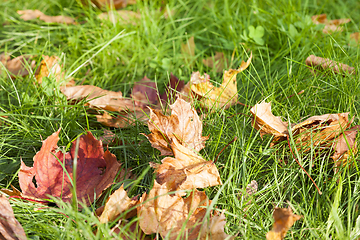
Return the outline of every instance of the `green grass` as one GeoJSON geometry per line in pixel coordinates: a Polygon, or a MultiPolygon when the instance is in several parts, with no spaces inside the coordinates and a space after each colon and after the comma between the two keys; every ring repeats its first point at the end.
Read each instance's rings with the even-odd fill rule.
{"type": "MultiPolygon", "coordinates": [[[[67,74],[72,74],[77,83],[90,84],[112,91],[121,91],[128,97],[134,83],[146,76],[157,82],[159,88],[163,90],[171,72],[182,80],[189,81],[192,71],[208,72],[214,82],[220,83],[223,76],[202,65],[202,59],[223,51],[229,60],[234,56],[234,60],[229,68],[237,68],[242,60],[246,60],[250,49],[254,56],[251,66],[237,77],[239,101],[251,106],[264,99],[272,102],[273,113],[292,123],[299,122],[309,116],[329,113],[348,112],[355,116],[354,124],[359,124],[359,100],[360,92],[359,71],[360,47],[349,44],[349,34],[359,31],[360,5],[357,0],[341,1],[330,0],[322,1],[247,1],[142,1],[126,8],[141,12],[141,19],[137,25],[106,22],[96,19],[101,10],[88,6],[82,6],[75,0],[42,1],[26,0],[0,1],[0,53],[6,52],[16,56],[23,54],[36,55],[39,63],[42,55],[56,55],[62,58],[67,74]],[[328,58],[356,67],[356,74],[343,76],[331,74],[313,76],[305,65],[305,59],[311,54],[328,58]],[[20,19],[15,11],[23,9],[38,9],[49,15],[65,15],[75,17],[80,24],[75,25],[49,24],[36,20],[26,22],[20,19]],[[351,18],[351,22],[345,25],[343,33],[323,34],[320,27],[312,24],[310,16],[327,12],[329,18],[351,18]],[[195,36],[196,48],[196,60],[191,66],[181,57],[180,46],[191,36],[195,36]],[[244,38],[244,30],[249,34],[249,26],[264,27],[263,46],[253,40],[244,38]],[[161,12],[171,12],[175,13],[166,20],[161,12]],[[303,94],[285,98],[302,90],[303,94]]],[[[210,197],[215,199],[215,207],[226,210],[227,221],[226,232],[234,235],[238,234],[238,239],[265,239],[265,235],[272,227],[272,206],[284,207],[291,206],[296,214],[305,216],[288,231],[286,239],[356,239],[360,237],[359,201],[360,173],[358,164],[335,175],[332,169],[331,154],[298,153],[299,160],[311,175],[324,194],[319,195],[309,179],[296,163],[288,151],[277,151],[269,147],[271,141],[270,137],[261,138],[258,132],[251,127],[251,119],[242,114],[250,115],[248,108],[238,105],[213,113],[205,112],[203,135],[211,135],[201,153],[207,160],[213,160],[224,146],[236,136],[238,140],[232,144],[220,155],[217,165],[224,185],[206,189],[210,197]],[[250,204],[238,196],[252,180],[257,180],[259,188],[250,204]],[[288,165],[281,163],[286,158],[288,165]]],[[[81,134],[89,130],[98,138],[106,127],[101,126],[82,104],[70,105],[60,91],[59,86],[50,79],[41,85],[34,85],[31,76],[12,79],[3,70],[0,79],[0,116],[8,116],[0,125],[0,187],[18,186],[17,174],[21,160],[32,167],[32,158],[42,145],[41,141],[61,127],[59,146],[68,146],[81,134]]],[[[37,210],[43,206],[27,202],[11,201],[16,217],[24,227],[27,236],[32,239],[110,239],[110,225],[101,225],[96,235],[94,225],[99,222],[88,208],[77,213],[70,205],[62,204],[60,208],[51,207],[37,210]]],[[[148,162],[159,162],[162,158],[141,133],[149,133],[147,126],[139,125],[126,129],[111,129],[118,137],[131,144],[108,148],[126,168],[132,168],[137,178],[130,192],[132,196],[142,193],[151,187],[153,176],[148,167],[148,162]]]]}

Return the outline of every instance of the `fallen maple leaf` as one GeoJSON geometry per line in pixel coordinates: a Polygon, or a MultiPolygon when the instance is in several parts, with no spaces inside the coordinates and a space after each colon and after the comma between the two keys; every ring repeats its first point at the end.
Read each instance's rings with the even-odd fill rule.
{"type": "Polygon", "coordinates": [[[273,215],[273,217],[275,221],[273,225],[273,229],[266,234],[266,239],[269,240],[283,240],[287,232],[294,223],[302,217],[302,216],[297,215],[292,212],[291,208],[275,208],[273,215]]]}
{"type": "Polygon", "coordinates": [[[203,59],[203,64],[208,67],[215,69],[216,72],[221,72],[224,70],[227,60],[223,52],[217,52],[216,51],[215,56],[206,58],[207,59],[203,59]]]}
{"type": "Polygon", "coordinates": [[[337,32],[341,32],[343,30],[341,26],[340,25],[347,23],[351,21],[351,19],[342,19],[328,20],[326,14],[323,14],[319,15],[315,15],[311,17],[314,24],[325,24],[325,28],[324,26],[323,32],[328,34],[329,33],[339,31],[337,32]]]}
{"type": "MultiPolygon", "coordinates": [[[[0,61],[2,64],[12,77],[19,76],[26,76],[30,73],[28,67],[33,70],[35,67],[35,61],[33,60],[31,61],[32,56],[26,56],[24,55],[11,59],[10,56],[3,53],[3,54],[0,55],[0,61]]],[[[1,66],[0,68],[0,75],[1,73],[1,66]]]]}
{"type": "Polygon", "coordinates": [[[229,235],[224,232],[224,228],[226,223],[225,213],[221,213],[220,215],[216,215],[211,218],[209,223],[207,222],[202,226],[201,231],[200,240],[205,240],[209,239],[214,240],[225,240],[223,239],[230,240],[235,239],[235,236],[233,236],[229,235]]]}
{"type": "Polygon", "coordinates": [[[351,154],[351,152],[354,156],[357,152],[356,136],[358,132],[360,129],[360,125],[356,125],[343,133],[335,140],[335,144],[333,144],[334,153],[332,157],[334,161],[334,167],[336,173],[338,168],[338,167],[347,163],[351,154]]]}
{"type": "Polygon", "coordinates": [[[116,10],[118,11],[110,10],[112,11],[102,13],[98,15],[98,18],[102,20],[106,20],[110,21],[114,24],[119,23],[127,24],[131,24],[136,25],[136,22],[141,18],[141,14],[128,10],[116,10]]]}
{"type": "Polygon", "coordinates": [[[355,68],[342,63],[339,63],[335,61],[325,58],[318,57],[313,55],[310,55],[306,60],[306,64],[307,66],[312,67],[318,70],[322,70],[323,71],[327,69],[331,69],[334,73],[338,74],[342,74],[346,72],[350,74],[355,74],[355,68]]]}
{"type": "MultiPolygon", "coordinates": [[[[58,197],[66,202],[70,202],[72,198],[72,187],[74,158],[77,157],[76,187],[76,195],[78,200],[87,204],[91,204],[95,197],[100,196],[103,190],[110,186],[114,180],[119,170],[120,165],[117,161],[115,155],[111,154],[108,150],[104,153],[101,141],[96,140],[89,131],[86,135],[82,135],[79,140],[79,147],[77,152],[75,142],[72,146],[70,152],[64,154],[62,151],[58,151],[57,143],[59,138],[60,129],[45,140],[40,150],[34,157],[34,167],[27,167],[22,161],[19,173],[19,183],[23,195],[38,198],[49,198],[49,196],[58,197]],[[35,175],[37,185],[36,187],[32,181],[35,175]]],[[[120,175],[125,176],[122,172],[120,175]]]]}
{"type": "Polygon", "coordinates": [[[0,239],[9,240],[26,240],[27,238],[24,231],[23,227],[21,225],[16,219],[10,204],[7,198],[4,196],[0,194],[0,239]]]}
{"type": "Polygon", "coordinates": [[[258,130],[260,131],[260,135],[262,136],[266,134],[270,134],[276,137],[287,136],[287,123],[282,121],[280,117],[277,117],[272,114],[271,109],[271,103],[267,103],[264,101],[252,107],[250,111],[253,116],[254,120],[253,121],[253,127],[258,130]]]}
{"type": "MultiPolygon", "coordinates": [[[[206,209],[204,207],[209,205],[210,201],[207,197],[205,193],[196,190],[191,193],[190,196],[185,199],[177,195],[172,196],[168,194],[168,190],[165,185],[161,185],[154,181],[154,185],[148,194],[144,193],[140,199],[140,203],[137,208],[139,220],[139,224],[142,230],[147,234],[155,233],[159,232],[163,238],[169,234],[170,234],[170,239],[175,239],[181,235],[187,236],[193,232],[196,237],[198,236],[202,221],[206,213],[206,209]],[[180,232],[183,226],[186,226],[181,233],[180,232]]],[[[198,239],[196,238],[187,238],[190,239],[198,239]]]]}
{"type": "Polygon", "coordinates": [[[174,103],[176,98],[176,94],[181,92],[183,90],[185,83],[184,85],[184,81],[180,80],[175,76],[174,76],[171,72],[168,86],[166,88],[164,93],[160,95],[160,98],[163,102],[164,103],[169,105],[174,103]]]}
{"type": "MultiPolygon", "coordinates": [[[[126,192],[122,184],[121,187],[112,194],[108,199],[105,205],[105,207],[100,217],[99,218],[100,222],[103,223],[109,222],[115,220],[121,214],[134,207],[138,202],[137,200],[133,200],[128,197],[126,192]]],[[[125,217],[128,218],[129,216],[125,217]]]]}
{"type": "MultiPolygon", "coordinates": [[[[203,188],[211,186],[222,185],[221,180],[215,164],[211,161],[207,161],[205,160],[193,151],[180,144],[175,137],[172,141],[171,145],[175,158],[167,157],[163,159],[161,164],[156,171],[156,181],[161,185],[165,184],[169,191],[184,190],[186,189],[203,188]]],[[[181,195],[184,192],[177,192],[181,195]]]]}
{"type": "Polygon", "coordinates": [[[148,122],[148,126],[151,133],[145,136],[148,138],[152,146],[160,151],[162,155],[174,155],[169,145],[172,140],[176,138],[181,144],[195,151],[200,151],[205,145],[205,141],[209,138],[202,136],[202,124],[196,112],[189,103],[181,99],[177,99],[175,103],[169,106],[172,111],[171,116],[165,116],[159,111],[154,109],[150,109],[150,119],[148,122]]]}
{"type": "Polygon", "coordinates": [[[49,16],[45,14],[38,10],[18,10],[17,12],[20,16],[21,14],[20,18],[26,21],[31,20],[38,18],[43,21],[49,23],[58,23],[71,24],[75,24],[75,20],[73,18],[66,16],[49,16]]]}
{"type": "Polygon", "coordinates": [[[209,75],[206,74],[202,77],[198,71],[192,74],[190,82],[187,84],[190,84],[191,92],[193,94],[200,98],[199,101],[201,107],[215,111],[224,107],[228,108],[237,103],[237,83],[236,78],[237,74],[243,71],[250,65],[252,57],[252,52],[247,62],[243,61],[237,70],[231,69],[224,72],[223,78],[223,82],[220,87],[215,87],[210,81],[209,75]]]}

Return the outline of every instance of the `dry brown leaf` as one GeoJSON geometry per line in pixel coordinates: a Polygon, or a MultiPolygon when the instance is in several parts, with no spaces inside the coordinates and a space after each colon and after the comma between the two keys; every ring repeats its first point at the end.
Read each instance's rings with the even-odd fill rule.
{"type": "Polygon", "coordinates": [[[121,187],[117,190],[109,197],[107,203],[106,201],[105,207],[100,217],[99,218],[100,222],[103,223],[109,222],[114,220],[123,213],[134,207],[138,202],[137,200],[133,200],[128,197],[126,192],[122,184],[121,187]]]}
{"type": "MultiPolygon", "coordinates": [[[[138,205],[137,210],[141,229],[147,234],[155,233],[159,232],[163,238],[168,234],[170,235],[170,239],[175,239],[182,234],[185,236],[193,234],[197,237],[204,217],[206,213],[206,209],[204,207],[209,205],[210,201],[207,197],[205,193],[196,190],[191,193],[190,196],[185,199],[177,195],[172,196],[168,194],[168,190],[165,185],[161,185],[154,181],[154,185],[148,194],[144,193],[140,200],[141,205],[138,205]],[[185,223],[186,225],[185,229],[180,233],[181,229],[185,223]]],[[[198,239],[196,238],[188,238],[191,239],[198,239]]]]}
{"type": "Polygon", "coordinates": [[[306,64],[307,66],[315,68],[315,69],[323,71],[329,69],[333,71],[334,73],[339,74],[343,74],[346,72],[350,74],[355,74],[355,68],[342,63],[339,63],[335,61],[325,58],[318,57],[313,55],[310,55],[306,60],[306,64]]]}
{"type": "Polygon", "coordinates": [[[151,133],[145,136],[149,139],[153,147],[161,151],[161,155],[174,155],[169,145],[173,139],[177,139],[181,144],[196,151],[200,151],[205,145],[205,141],[209,138],[202,136],[202,124],[196,111],[192,108],[190,104],[181,99],[177,99],[173,105],[169,105],[172,111],[171,116],[165,116],[160,111],[152,109],[150,111],[150,119],[148,122],[148,126],[151,133]]]}
{"type": "Polygon", "coordinates": [[[12,185],[11,186],[12,190],[5,189],[1,189],[2,192],[10,196],[22,196],[21,192],[19,191],[21,190],[19,190],[12,185]]]}
{"type": "Polygon", "coordinates": [[[353,120],[353,118],[349,121],[348,117],[349,113],[340,113],[338,114],[327,114],[319,116],[315,116],[311,117],[300,123],[292,127],[292,132],[295,137],[296,135],[296,144],[298,148],[302,147],[303,151],[307,151],[311,149],[311,146],[316,147],[326,144],[329,145],[331,141],[349,127],[353,120]]]}
{"type": "MultiPolygon", "coordinates": [[[[182,145],[175,138],[171,144],[171,145],[175,158],[167,157],[162,160],[162,163],[156,171],[157,175],[155,180],[161,185],[165,184],[169,191],[172,191],[199,188],[205,188],[211,186],[221,185],[222,183],[216,165],[211,161],[207,161],[193,151],[182,145]]],[[[179,192],[176,194],[183,194],[183,192],[179,192]]]]}
{"type": "MultiPolygon", "coordinates": [[[[27,76],[29,73],[27,66],[29,66],[30,70],[35,68],[35,61],[31,60],[32,56],[26,56],[24,55],[11,59],[9,55],[5,55],[4,53],[0,55],[0,61],[2,64],[12,77],[19,76],[27,76]]],[[[0,75],[2,71],[2,70],[1,66],[0,69],[0,75]]]]}
{"type": "Polygon", "coordinates": [[[351,155],[351,152],[354,156],[357,152],[356,135],[360,129],[360,125],[356,125],[343,133],[335,140],[335,144],[333,144],[334,154],[332,157],[334,161],[335,165],[334,164],[335,172],[337,172],[337,168],[347,163],[351,155]]]}
{"type": "Polygon", "coordinates": [[[192,60],[194,59],[195,55],[195,50],[196,46],[194,40],[194,36],[190,37],[186,43],[181,44],[181,52],[186,62],[191,66],[193,64],[192,60]]]}
{"type": "Polygon", "coordinates": [[[208,109],[215,111],[222,108],[228,108],[237,103],[237,83],[236,78],[237,74],[243,71],[250,65],[252,57],[252,52],[249,58],[245,63],[244,60],[238,70],[231,69],[227,71],[225,70],[223,77],[223,82],[220,87],[216,87],[209,81],[210,79],[208,75],[201,76],[199,72],[196,72],[192,74],[190,82],[190,86],[192,94],[199,98],[199,102],[202,107],[208,109]]]}
{"type": "Polygon", "coordinates": [[[220,215],[216,215],[211,218],[209,223],[204,224],[201,229],[201,234],[199,239],[202,240],[209,240],[207,239],[216,240],[225,240],[223,239],[230,240],[235,239],[235,236],[233,236],[229,235],[224,232],[224,228],[226,223],[225,213],[221,213],[220,215]]]}
{"type": "Polygon", "coordinates": [[[21,225],[16,219],[14,215],[13,210],[7,198],[4,196],[0,194],[0,239],[9,240],[26,240],[27,238],[24,231],[23,227],[21,225]]]}
{"type": "Polygon", "coordinates": [[[342,19],[328,20],[326,14],[322,14],[320,15],[316,15],[312,16],[312,19],[313,23],[318,24],[325,24],[325,28],[324,26],[323,32],[329,34],[327,33],[337,32],[335,31],[341,32],[343,29],[340,25],[347,23],[351,21],[350,19],[342,19]]]}
{"type": "Polygon", "coordinates": [[[106,20],[110,21],[114,24],[118,23],[127,24],[131,24],[136,25],[138,21],[141,17],[141,14],[128,10],[116,10],[118,11],[113,10],[111,11],[102,13],[98,15],[98,18],[102,20],[106,20]]]}
{"type": "Polygon", "coordinates": [[[297,215],[292,212],[291,208],[275,208],[273,215],[273,217],[275,221],[273,225],[273,229],[266,234],[266,239],[269,240],[283,240],[287,232],[296,221],[299,220],[302,216],[297,215]]]}
{"type": "Polygon", "coordinates": [[[253,123],[254,128],[258,130],[260,130],[260,135],[262,136],[266,134],[270,134],[276,137],[283,137],[287,136],[288,132],[287,127],[287,123],[282,121],[280,117],[277,117],[272,114],[271,109],[271,103],[267,103],[264,101],[259,104],[257,104],[253,107],[252,107],[250,111],[254,118],[253,123]]]}
{"type": "Polygon", "coordinates": [[[223,52],[217,52],[216,51],[215,56],[206,58],[207,59],[203,59],[203,64],[208,67],[213,68],[214,68],[216,72],[221,72],[224,70],[227,60],[223,52]]]}
{"type": "Polygon", "coordinates": [[[36,75],[37,83],[41,84],[44,77],[49,77],[51,76],[55,78],[56,82],[61,82],[61,85],[70,87],[75,85],[75,81],[73,79],[67,80],[65,82],[65,73],[62,69],[61,65],[59,64],[60,60],[60,58],[56,56],[45,56],[44,54],[39,70],[36,75]]]}
{"type": "Polygon", "coordinates": [[[75,24],[75,20],[73,18],[65,16],[49,16],[45,14],[38,10],[18,10],[17,12],[20,16],[21,14],[20,18],[26,21],[31,20],[38,18],[43,21],[49,23],[60,23],[71,24],[75,24]]]}

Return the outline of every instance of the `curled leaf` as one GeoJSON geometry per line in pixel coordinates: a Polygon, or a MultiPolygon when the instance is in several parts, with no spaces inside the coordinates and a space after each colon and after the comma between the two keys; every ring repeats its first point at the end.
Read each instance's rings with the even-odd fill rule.
{"type": "Polygon", "coordinates": [[[306,60],[306,65],[310,67],[312,67],[318,70],[322,70],[323,71],[327,69],[331,69],[334,73],[338,74],[342,74],[346,72],[350,74],[354,74],[355,72],[355,68],[342,63],[339,63],[335,61],[325,58],[318,57],[313,55],[310,55],[306,60]]]}
{"type": "Polygon", "coordinates": [[[200,98],[199,102],[202,107],[208,109],[217,110],[223,108],[228,108],[237,103],[237,83],[236,78],[237,74],[243,71],[250,65],[252,57],[252,52],[247,62],[243,61],[238,69],[230,69],[224,72],[223,78],[223,82],[220,87],[215,87],[210,81],[209,75],[206,74],[202,77],[199,72],[193,73],[191,77],[190,84],[191,92],[200,98]]]}
{"type": "MultiPolygon", "coordinates": [[[[9,55],[5,55],[4,53],[0,55],[0,61],[2,64],[12,77],[17,76],[27,76],[29,73],[29,69],[34,69],[35,67],[35,61],[31,60],[32,56],[26,56],[24,55],[11,59],[9,55]]],[[[0,63],[0,73],[2,72],[1,65],[0,63]]]]}
{"type": "Polygon", "coordinates": [[[277,117],[272,114],[271,109],[271,103],[267,103],[264,101],[259,104],[257,104],[253,107],[252,107],[250,111],[254,118],[253,123],[254,128],[260,131],[260,135],[262,136],[266,134],[270,134],[276,137],[281,137],[286,136],[288,131],[286,122],[283,122],[280,117],[277,117]]]}

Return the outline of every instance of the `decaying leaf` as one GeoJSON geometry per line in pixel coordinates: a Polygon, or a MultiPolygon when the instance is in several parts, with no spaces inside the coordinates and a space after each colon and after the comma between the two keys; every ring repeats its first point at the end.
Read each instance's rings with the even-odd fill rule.
{"type": "Polygon", "coordinates": [[[306,60],[306,65],[310,67],[312,67],[318,70],[325,71],[323,70],[331,69],[334,73],[339,74],[343,74],[346,72],[350,74],[355,74],[355,68],[342,63],[339,63],[335,61],[325,58],[318,57],[313,55],[310,55],[306,60]]]}
{"type": "MultiPolygon", "coordinates": [[[[12,59],[11,58],[10,56],[3,53],[4,54],[0,54],[0,61],[2,64],[12,77],[17,76],[27,76],[29,73],[29,69],[34,69],[35,67],[35,60],[31,60],[33,56],[27,56],[23,55],[12,59]]],[[[0,63],[0,75],[2,72],[2,68],[0,63]]]]}
{"type": "Polygon", "coordinates": [[[236,78],[237,74],[243,71],[250,65],[252,57],[252,52],[247,62],[242,62],[240,68],[235,70],[233,69],[224,72],[223,79],[223,83],[219,87],[215,87],[210,81],[209,75],[206,74],[202,77],[198,71],[192,74],[190,82],[187,84],[190,84],[191,92],[193,94],[200,98],[199,101],[200,105],[204,108],[213,110],[214,111],[223,108],[223,107],[228,108],[237,103],[237,83],[236,78]]]}
{"type": "Polygon", "coordinates": [[[266,239],[269,240],[283,240],[287,232],[294,223],[302,217],[302,216],[297,215],[292,212],[291,208],[275,208],[273,215],[273,217],[275,221],[273,225],[273,229],[266,234],[266,239]]]}
{"type": "Polygon", "coordinates": [[[336,172],[338,167],[347,163],[350,156],[351,156],[351,152],[354,156],[357,152],[357,148],[356,139],[357,134],[360,129],[360,125],[356,125],[343,133],[335,140],[335,144],[333,144],[334,154],[332,157],[335,163],[334,167],[336,172]]]}
{"type": "Polygon", "coordinates": [[[216,72],[222,72],[227,64],[226,65],[227,60],[223,52],[217,52],[216,51],[215,56],[206,58],[207,59],[203,59],[203,64],[208,67],[213,68],[214,68],[216,72]]]}
{"type": "Polygon", "coordinates": [[[102,20],[106,20],[110,21],[114,24],[119,23],[119,22],[125,24],[131,24],[136,25],[138,21],[141,17],[141,14],[139,13],[128,10],[120,10],[114,11],[116,10],[110,10],[112,11],[102,13],[98,15],[98,18],[102,20]]]}
{"type": "Polygon", "coordinates": [[[253,107],[252,107],[250,111],[254,118],[253,123],[254,128],[258,130],[260,130],[260,135],[262,136],[266,134],[270,134],[276,137],[286,136],[288,131],[287,128],[287,123],[282,121],[280,117],[277,117],[272,114],[271,109],[271,103],[267,103],[264,101],[259,104],[257,104],[253,107]]]}
{"type": "MultiPolygon", "coordinates": [[[[59,138],[60,129],[45,140],[39,152],[34,157],[34,167],[27,167],[22,161],[19,174],[19,181],[20,187],[24,196],[47,199],[50,196],[59,197],[66,202],[70,202],[72,197],[73,164],[76,151],[76,143],[72,145],[70,152],[64,153],[58,149],[57,143],[59,138]],[[34,175],[37,186],[35,186],[33,182],[34,175]]],[[[119,170],[120,165],[117,161],[115,155],[111,154],[108,150],[104,153],[101,141],[96,140],[89,131],[86,135],[82,135],[79,140],[79,145],[77,157],[76,188],[77,199],[82,202],[86,203],[87,205],[91,204],[95,197],[100,196],[103,190],[110,186],[114,180],[119,170]]],[[[122,172],[121,176],[125,176],[122,172]]]]}
{"type": "Polygon", "coordinates": [[[343,30],[341,26],[340,25],[347,23],[351,21],[351,19],[340,19],[328,20],[326,14],[322,14],[320,15],[316,15],[312,16],[312,19],[313,23],[318,24],[324,24],[325,26],[323,30],[324,33],[329,33],[336,32],[336,31],[340,32],[343,30]]]}
{"type": "Polygon", "coordinates": [[[21,14],[20,18],[26,21],[32,20],[38,18],[43,21],[49,23],[58,23],[71,24],[75,24],[75,20],[73,18],[66,16],[49,16],[45,14],[38,10],[18,10],[17,12],[20,16],[21,14]]]}
{"type": "Polygon", "coordinates": [[[16,219],[14,215],[13,210],[7,198],[4,196],[0,194],[0,239],[9,240],[26,240],[27,238],[24,231],[23,227],[21,225],[16,219]]]}
{"type": "Polygon", "coordinates": [[[209,138],[202,136],[202,124],[196,112],[189,103],[181,99],[177,99],[175,103],[169,106],[172,111],[171,116],[165,116],[160,111],[153,109],[150,110],[150,119],[148,122],[148,126],[151,133],[145,136],[149,139],[153,147],[161,151],[161,155],[173,155],[170,145],[171,141],[175,138],[184,146],[195,151],[200,151],[205,145],[205,141],[209,138]]]}
{"type": "Polygon", "coordinates": [[[103,223],[109,222],[115,220],[121,214],[134,207],[138,202],[137,200],[133,200],[128,197],[126,192],[122,184],[121,187],[112,194],[109,198],[105,205],[105,206],[104,210],[99,218],[100,222],[103,223]]]}
{"type": "MultiPolygon", "coordinates": [[[[169,192],[172,191],[199,188],[205,188],[211,186],[222,185],[220,176],[215,164],[211,161],[207,161],[193,151],[180,144],[175,137],[172,141],[171,146],[175,158],[167,157],[162,160],[162,163],[156,171],[156,181],[161,185],[165,184],[169,192]]],[[[183,194],[183,192],[179,192],[176,194],[183,194]]]]}
{"type": "MultiPolygon", "coordinates": [[[[205,193],[196,190],[191,193],[190,196],[185,199],[177,195],[172,196],[168,194],[168,190],[165,185],[161,185],[154,181],[154,185],[148,194],[144,193],[140,200],[140,203],[137,208],[140,227],[146,234],[159,233],[164,237],[168,234],[170,235],[170,239],[176,239],[180,234],[186,236],[193,235],[197,237],[204,217],[206,213],[206,209],[204,207],[209,205],[210,201],[207,197],[205,193]],[[184,225],[187,227],[181,232],[181,230],[184,225]]],[[[198,239],[196,238],[187,238],[190,239],[198,239]]]]}
{"type": "Polygon", "coordinates": [[[44,77],[50,77],[50,76],[54,77],[57,82],[61,82],[62,85],[70,87],[71,86],[75,85],[75,81],[72,79],[65,81],[65,73],[62,69],[61,65],[59,64],[60,60],[60,58],[56,56],[43,56],[43,59],[41,63],[40,68],[36,75],[37,83],[41,84],[44,77]]]}

